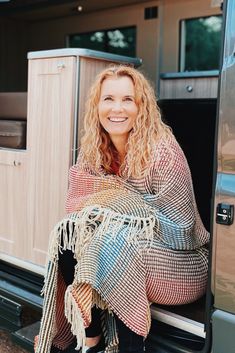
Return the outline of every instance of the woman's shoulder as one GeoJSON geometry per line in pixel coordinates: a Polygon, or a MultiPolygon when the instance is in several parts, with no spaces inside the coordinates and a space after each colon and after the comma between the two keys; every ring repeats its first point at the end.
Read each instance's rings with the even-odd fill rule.
{"type": "Polygon", "coordinates": [[[76,177],[79,178],[91,176],[100,176],[102,175],[102,171],[101,169],[99,174],[92,169],[87,163],[84,163],[78,156],[78,158],[75,164],[72,165],[69,170],[69,174],[70,178],[76,177]]]}
{"type": "Polygon", "coordinates": [[[166,161],[169,163],[170,160],[173,161],[177,159],[185,159],[185,156],[182,149],[173,134],[172,136],[162,137],[157,141],[154,148],[154,152],[153,157],[154,163],[157,163],[161,161],[166,161]]]}

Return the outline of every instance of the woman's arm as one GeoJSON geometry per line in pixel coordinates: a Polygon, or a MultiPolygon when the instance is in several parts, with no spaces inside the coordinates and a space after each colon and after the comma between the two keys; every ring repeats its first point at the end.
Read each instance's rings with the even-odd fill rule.
{"type": "Polygon", "coordinates": [[[202,223],[198,212],[194,194],[190,170],[186,159],[182,150],[176,141],[174,139],[169,143],[159,145],[152,171],[152,183],[153,195],[146,195],[145,199],[154,205],[156,212],[156,217],[158,221],[156,236],[169,247],[180,250],[188,250],[199,247],[209,241],[209,235],[202,223]]]}

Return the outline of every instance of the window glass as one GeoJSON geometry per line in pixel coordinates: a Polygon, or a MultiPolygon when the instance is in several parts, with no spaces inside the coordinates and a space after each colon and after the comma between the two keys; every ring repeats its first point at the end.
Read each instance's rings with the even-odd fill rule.
{"type": "Polygon", "coordinates": [[[191,71],[212,70],[219,69],[220,48],[221,42],[222,16],[211,16],[209,17],[205,17],[185,20],[181,21],[181,37],[180,60],[180,71],[191,71]]]}
{"type": "Polygon", "coordinates": [[[136,56],[136,27],[128,27],[124,28],[114,29],[78,34],[74,34],[69,36],[69,47],[73,47],[84,48],[113,53],[121,55],[132,56],[136,56]]]}

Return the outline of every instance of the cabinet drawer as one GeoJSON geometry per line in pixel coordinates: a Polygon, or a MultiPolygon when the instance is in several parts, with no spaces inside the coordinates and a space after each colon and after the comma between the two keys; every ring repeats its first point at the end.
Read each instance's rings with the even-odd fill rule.
{"type": "Polygon", "coordinates": [[[184,99],[207,98],[216,98],[217,96],[218,81],[218,77],[212,77],[208,78],[188,78],[180,79],[182,78],[170,79],[160,79],[160,99],[184,99]]]}
{"type": "Polygon", "coordinates": [[[26,121],[9,120],[5,119],[0,119],[0,147],[16,149],[25,149],[26,147],[26,121]]]}

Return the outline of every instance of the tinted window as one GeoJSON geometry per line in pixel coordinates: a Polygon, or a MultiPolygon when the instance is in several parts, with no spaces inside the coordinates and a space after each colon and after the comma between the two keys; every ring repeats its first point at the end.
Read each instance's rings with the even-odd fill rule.
{"type": "Polygon", "coordinates": [[[214,70],[219,68],[220,47],[221,40],[222,16],[212,16],[206,17],[193,19],[189,19],[181,21],[181,37],[180,60],[180,71],[193,71],[210,70],[214,70]]]}
{"type": "Polygon", "coordinates": [[[136,27],[128,27],[124,28],[105,30],[79,34],[74,34],[69,36],[69,47],[75,47],[84,48],[113,53],[121,55],[132,56],[136,56],[136,27]]]}

